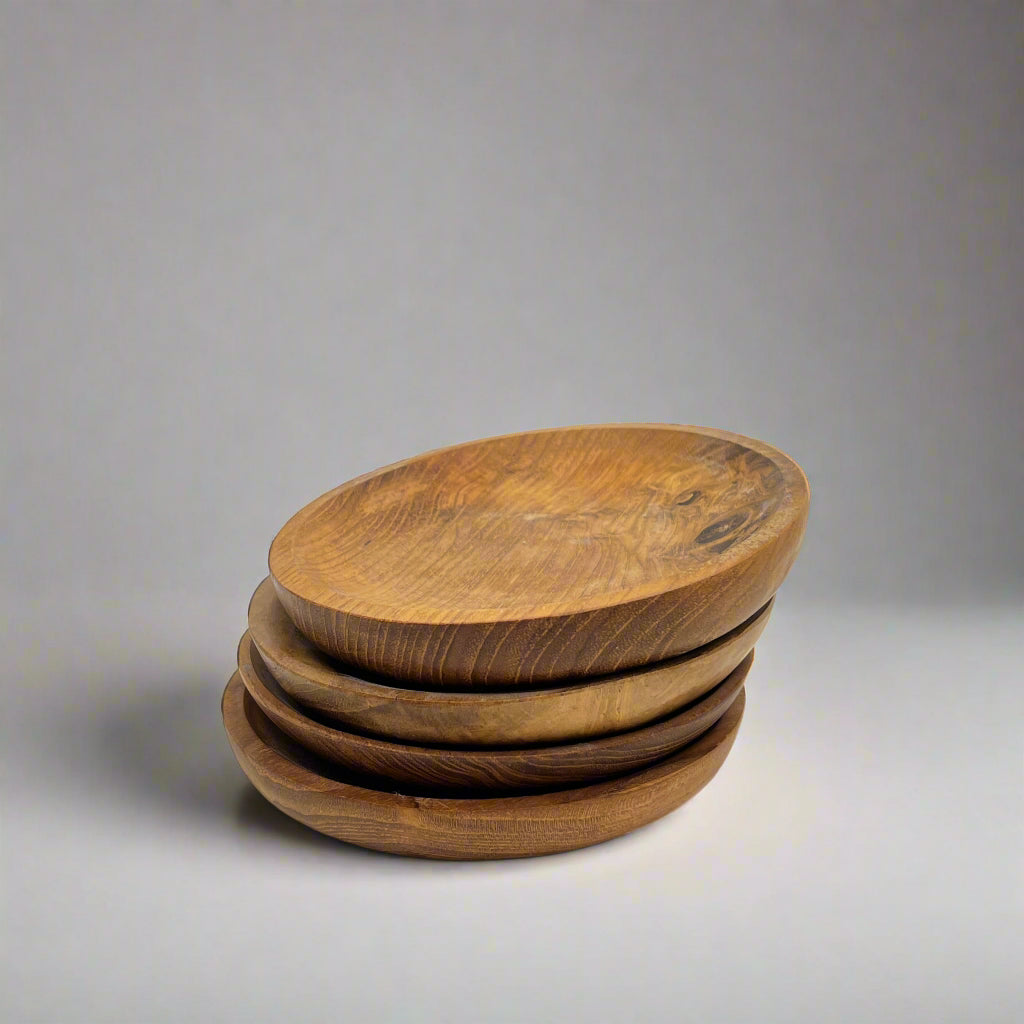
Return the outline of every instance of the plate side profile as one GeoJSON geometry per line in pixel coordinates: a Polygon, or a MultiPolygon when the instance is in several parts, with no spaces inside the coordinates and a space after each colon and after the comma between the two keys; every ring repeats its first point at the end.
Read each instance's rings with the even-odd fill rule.
{"type": "Polygon", "coordinates": [[[291,739],[324,759],[386,784],[394,783],[450,792],[525,792],[586,784],[632,772],[669,756],[713,726],[740,694],[753,661],[753,651],[721,684],[683,711],[641,728],[590,741],[515,749],[445,748],[405,744],[338,729],[310,717],[289,701],[272,677],[246,633],[239,646],[238,667],[243,683],[260,710],[291,739]]]}
{"type": "Polygon", "coordinates": [[[728,676],[754,647],[763,632],[771,612],[771,601],[750,619],[708,645],[677,658],[609,676],[583,680],[539,690],[431,691],[398,686],[334,662],[314,646],[296,627],[278,600],[268,577],[257,589],[248,608],[249,635],[270,673],[291,699],[345,726],[390,739],[416,743],[495,747],[580,740],[632,729],[677,710],[698,699],[728,676]]]}

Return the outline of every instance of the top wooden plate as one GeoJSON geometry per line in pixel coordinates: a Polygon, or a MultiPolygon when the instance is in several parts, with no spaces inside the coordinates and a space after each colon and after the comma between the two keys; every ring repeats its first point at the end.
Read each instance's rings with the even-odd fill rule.
{"type": "Polygon", "coordinates": [[[796,556],[805,528],[809,499],[807,480],[795,461],[763,442],[707,428],[638,424],[564,428],[498,437],[434,451],[362,476],[317,498],[286,523],[271,545],[269,565],[277,594],[301,632],[330,655],[386,676],[440,687],[515,686],[614,672],[683,653],[719,637],[748,618],[774,594],[796,556]]]}

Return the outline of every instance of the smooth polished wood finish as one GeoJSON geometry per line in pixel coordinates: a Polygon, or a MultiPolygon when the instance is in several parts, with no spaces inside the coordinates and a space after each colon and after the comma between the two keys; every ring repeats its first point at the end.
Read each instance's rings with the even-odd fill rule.
{"type": "Polygon", "coordinates": [[[255,705],[236,672],[223,694],[222,709],[226,731],[240,766],[256,788],[284,813],[320,832],[359,846],[394,853],[440,859],[502,859],[555,853],[592,845],[624,834],[667,814],[701,790],[718,771],[734,742],[743,713],[743,693],[710,731],[666,760],[625,777],[574,789],[522,796],[489,798],[443,798],[400,794],[353,784],[344,773],[313,757],[277,729],[255,705]]]}
{"type": "Polygon", "coordinates": [[[666,719],[635,730],[591,741],[516,749],[444,748],[404,744],[337,729],[311,718],[290,701],[261,660],[247,632],[238,647],[238,669],[247,690],[266,716],[293,740],[320,757],[382,782],[460,792],[523,792],[585,784],[635,771],[671,755],[707,730],[724,715],[742,689],[754,656],[752,651],[727,679],[696,703],[666,719]]]}
{"type": "Polygon", "coordinates": [[[276,597],[269,578],[258,587],[249,605],[248,620],[250,637],[277,683],[293,700],[358,731],[415,743],[494,747],[579,740],[629,730],[669,714],[700,698],[732,672],[753,648],[767,624],[773,602],[724,637],[683,656],[630,671],[541,690],[495,691],[422,691],[367,678],[330,660],[300,633],[276,597]]]}
{"type": "Polygon", "coordinates": [[[314,644],[335,657],[385,676],[433,687],[528,687],[544,682],[612,673],[685,653],[719,637],[752,616],[775,593],[793,562],[803,536],[809,501],[807,481],[795,461],[763,442],[705,428],[637,424],[566,428],[487,439],[437,451],[367,474],[320,497],[291,518],[272,543],[268,565],[279,597],[297,626],[314,644]]]}

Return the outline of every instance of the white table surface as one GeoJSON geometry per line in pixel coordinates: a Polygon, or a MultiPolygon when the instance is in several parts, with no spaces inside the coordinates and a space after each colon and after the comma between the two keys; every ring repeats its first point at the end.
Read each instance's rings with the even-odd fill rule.
{"type": "Polygon", "coordinates": [[[3,864],[6,934],[0,1016],[8,1021],[407,1021],[476,1022],[595,1021],[1010,1021],[1022,1019],[1022,632],[1020,608],[805,607],[781,597],[748,683],[747,712],[734,752],[714,782],[679,812],[626,838],[580,852],[520,862],[435,863],[366,852],[311,833],[265,804],[237,769],[222,730],[218,702],[244,621],[245,601],[141,595],[132,600],[65,594],[4,608],[10,628],[4,733],[3,864]]]}

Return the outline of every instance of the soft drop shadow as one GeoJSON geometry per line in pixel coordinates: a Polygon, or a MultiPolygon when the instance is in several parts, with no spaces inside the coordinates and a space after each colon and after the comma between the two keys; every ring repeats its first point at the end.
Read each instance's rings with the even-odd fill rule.
{"type": "MultiPolygon", "coordinates": [[[[361,850],[305,827],[270,805],[251,785],[233,757],[223,726],[220,708],[222,687],[197,678],[181,678],[117,688],[122,695],[107,709],[93,709],[84,736],[82,715],[69,715],[64,723],[69,749],[87,744],[86,756],[102,770],[109,782],[109,794],[135,805],[141,813],[158,812],[170,819],[177,817],[223,829],[225,833],[239,831],[260,836],[265,840],[343,856],[348,852],[387,861],[387,855],[361,850]]],[[[69,756],[68,770],[74,770],[74,757],[69,756]]]]}
{"type": "Polygon", "coordinates": [[[138,697],[121,697],[108,713],[99,715],[94,730],[97,747],[123,796],[151,808],[158,805],[167,813],[203,819],[222,819],[245,781],[233,759],[222,725],[219,707],[220,689],[195,679],[178,680],[158,685],[151,683],[139,688],[138,697]]]}
{"type": "Polygon", "coordinates": [[[374,871],[497,873],[558,870],[585,857],[589,868],[615,870],[614,863],[608,860],[665,825],[658,821],[625,836],[586,849],[536,858],[496,861],[444,861],[405,857],[365,849],[328,837],[293,820],[264,799],[250,784],[235,761],[223,728],[220,710],[221,686],[195,676],[158,679],[114,687],[119,696],[108,708],[92,708],[87,725],[80,713],[69,712],[61,721],[68,771],[79,770],[82,755],[97,766],[108,781],[107,793],[122,803],[128,800],[143,814],[183,818],[232,834],[321,857],[331,857],[335,863],[372,865],[374,871]]]}

